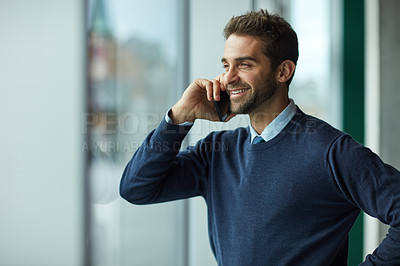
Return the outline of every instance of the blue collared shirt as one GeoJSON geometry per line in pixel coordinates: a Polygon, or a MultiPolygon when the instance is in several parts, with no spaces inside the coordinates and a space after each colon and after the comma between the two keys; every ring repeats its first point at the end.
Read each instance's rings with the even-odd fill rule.
{"type": "Polygon", "coordinates": [[[249,121],[249,125],[251,136],[251,143],[253,143],[254,138],[258,136],[260,136],[267,142],[279,134],[283,129],[289,122],[292,119],[296,112],[296,105],[295,105],[293,100],[291,98],[290,101],[287,107],[265,128],[261,134],[262,135],[258,135],[257,133],[249,121]]]}

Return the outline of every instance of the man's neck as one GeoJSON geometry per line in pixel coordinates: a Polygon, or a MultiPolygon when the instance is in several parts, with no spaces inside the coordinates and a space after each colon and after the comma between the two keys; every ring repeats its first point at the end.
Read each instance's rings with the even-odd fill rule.
{"type": "Polygon", "coordinates": [[[251,124],[254,129],[257,133],[257,134],[261,134],[268,125],[287,107],[290,101],[287,95],[283,95],[280,97],[278,97],[267,102],[255,110],[249,115],[251,124]]]}

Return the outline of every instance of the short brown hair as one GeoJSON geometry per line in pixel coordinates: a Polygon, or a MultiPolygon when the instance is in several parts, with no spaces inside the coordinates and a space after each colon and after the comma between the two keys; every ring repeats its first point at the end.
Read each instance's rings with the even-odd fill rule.
{"type": "MultiPolygon", "coordinates": [[[[224,30],[224,36],[226,40],[232,34],[252,36],[259,39],[263,42],[263,53],[270,59],[272,68],[274,72],[281,62],[286,60],[290,60],[297,64],[298,56],[298,41],[296,33],[285,19],[276,14],[271,14],[266,10],[261,10],[257,12],[252,11],[240,16],[232,17],[225,27],[224,30]]],[[[286,83],[289,85],[292,78],[286,83]]]]}

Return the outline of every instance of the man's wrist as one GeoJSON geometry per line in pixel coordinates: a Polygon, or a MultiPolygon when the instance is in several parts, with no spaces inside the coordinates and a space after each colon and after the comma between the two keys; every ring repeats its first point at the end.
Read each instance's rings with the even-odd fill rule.
{"type": "Polygon", "coordinates": [[[171,116],[172,116],[172,107],[166,114],[165,119],[167,123],[176,125],[185,126],[189,126],[193,125],[193,122],[183,121],[185,122],[180,122],[180,121],[175,119],[175,123],[174,121],[171,116]]]}
{"type": "Polygon", "coordinates": [[[168,114],[173,124],[178,125],[186,123],[193,123],[195,119],[188,113],[184,111],[183,110],[178,104],[175,104],[170,110],[168,114]]]}

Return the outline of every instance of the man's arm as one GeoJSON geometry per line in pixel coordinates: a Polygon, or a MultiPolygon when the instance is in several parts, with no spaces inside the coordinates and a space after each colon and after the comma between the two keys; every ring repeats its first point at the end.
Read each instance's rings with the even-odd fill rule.
{"type": "MultiPolygon", "coordinates": [[[[146,204],[185,198],[203,194],[208,170],[207,158],[205,154],[202,150],[203,145],[200,142],[196,149],[190,148],[183,152],[179,152],[183,140],[191,126],[185,126],[179,125],[188,122],[193,122],[197,119],[205,119],[214,121],[218,121],[218,116],[214,108],[213,99],[218,100],[220,91],[225,89],[219,81],[219,79],[210,80],[202,79],[197,79],[187,88],[179,101],[174,105],[169,114],[172,123],[162,122],[156,130],[150,133],[135,154],[126,167],[123,174],[120,185],[120,195],[131,203],[140,204],[146,204]]],[[[234,116],[232,114],[227,121],[234,116]]]]}
{"type": "Polygon", "coordinates": [[[351,137],[345,135],[336,140],[329,153],[328,158],[335,180],[343,196],[354,205],[358,207],[369,215],[379,219],[383,223],[390,225],[389,233],[372,255],[368,255],[363,265],[400,265],[400,172],[391,166],[386,164],[375,154],[370,150],[355,142],[351,137]]]}
{"type": "Polygon", "coordinates": [[[169,124],[165,121],[162,121],[157,129],[149,134],[127,165],[122,176],[120,187],[120,192],[121,196],[131,203],[138,204],[145,204],[162,202],[195,196],[202,195],[207,171],[207,161],[197,155],[195,151],[186,151],[179,154],[182,141],[191,126],[181,126],[169,124]]]}

